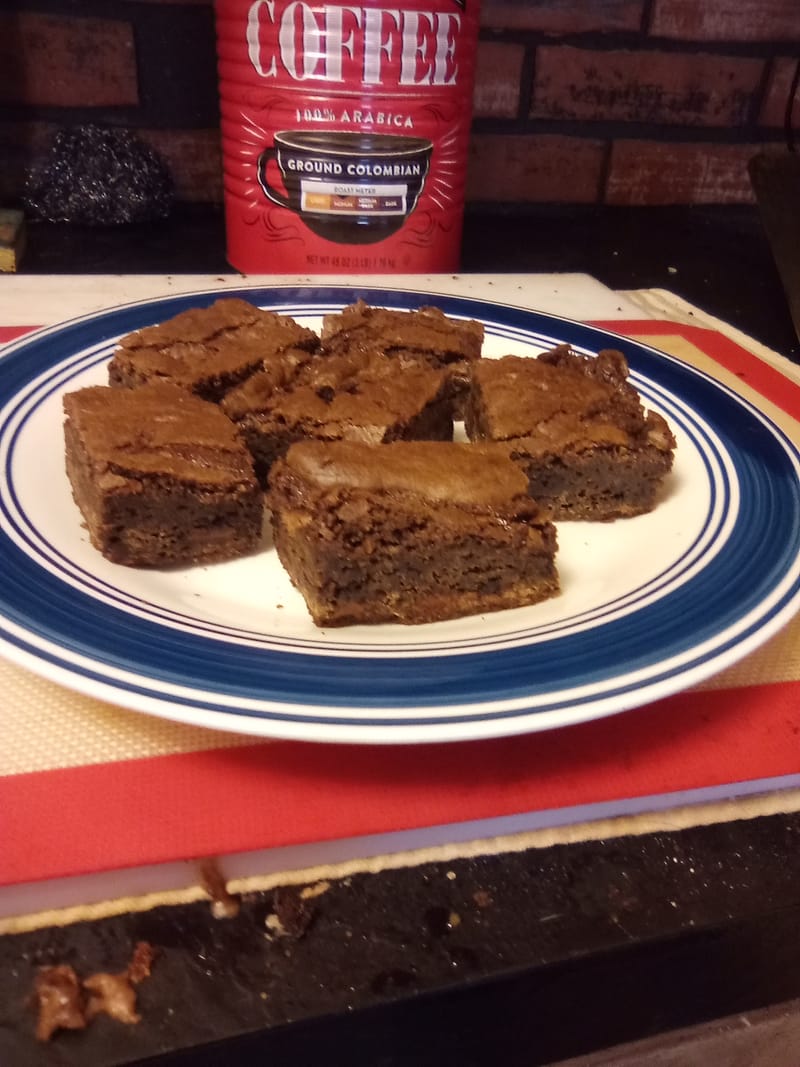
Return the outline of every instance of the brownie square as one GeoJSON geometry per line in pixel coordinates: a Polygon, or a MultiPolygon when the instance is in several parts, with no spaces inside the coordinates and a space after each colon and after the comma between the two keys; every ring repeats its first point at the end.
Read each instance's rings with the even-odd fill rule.
{"type": "Polygon", "coordinates": [[[439,309],[427,306],[411,312],[372,307],[361,300],[339,312],[324,317],[321,333],[322,348],[331,354],[356,351],[380,352],[389,356],[421,360],[436,368],[447,369],[456,416],[460,418],[471,365],[480,358],[484,337],[484,325],[474,320],[461,320],[448,317],[439,309]]]}
{"type": "Polygon", "coordinates": [[[558,593],[555,529],[527,493],[527,478],[502,448],[450,442],[399,442],[383,445],[354,442],[305,441],[294,444],[271,470],[269,491],[275,546],[283,564],[319,627],[389,622],[416,624],[531,604],[558,593]]]}
{"type": "Polygon", "coordinates": [[[361,351],[337,356],[320,356],[305,364],[260,372],[223,398],[222,409],[238,426],[254,458],[257,476],[264,486],[272,463],[295,441],[310,437],[325,440],[358,440],[384,444],[396,440],[450,440],[454,434],[446,373],[421,363],[361,351]]]}
{"type": "Polygon", "coordinates": [[[64,396],[66,467],[76,504],[80,508],[93,545],[109,560],[126,565],[156,567],[229,559],[253,551],[261,540],[263,496],[254,475],[251,457],[230,421],[217,406],[169,383],[154,383],[132,391],[99,386],[82,389],[64,396]]]}
{"type": "Polygon", "coordinates": [[[578,355],[564,345],[534,358],[507,356],[497,360],[483,360],[475,369],[465,413],[465,427],[470,440],[505,442],[528,477],[530,494],[551,512],[554,519],[608,520],[645,513],[655,506],[660,488],[673,465],[675,440],[665,420],[657,413],[645,411],[636,390],[628,380],[628,365],[622,353],[612,350],[601,351],[595,358],[578,355]]]}
{"type": "Polygon", "coordinates": [[[109,381],[111,385],[129,388],[155,381],[167,381],[191,390],[204,399],[217,401],[230,389],[290,348],[310,354],[318,348],[318,336],[288,316],[265,311],[237,297],[217,301],[206,308],[190,309],[160,324],[137,331],[122,338],[109,364],[109,381]]]}

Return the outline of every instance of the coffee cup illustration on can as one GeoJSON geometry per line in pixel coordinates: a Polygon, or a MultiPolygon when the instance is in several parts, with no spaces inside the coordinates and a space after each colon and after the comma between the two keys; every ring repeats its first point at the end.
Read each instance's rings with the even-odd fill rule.
{"type": "Polygon", "coordinates": [[[262,152],[258,161],[258,181],[265,196],[274,203],[295,213],[313,233],[329,240],[347,244],[368,244],[380,241],[398,231],[415,208],[429,172],[433,143],[425,138],[372,132],[287,130],[274,133],[273,145],[262,152]],[[279,175],[285,193],[274,184],[279,175]]]}

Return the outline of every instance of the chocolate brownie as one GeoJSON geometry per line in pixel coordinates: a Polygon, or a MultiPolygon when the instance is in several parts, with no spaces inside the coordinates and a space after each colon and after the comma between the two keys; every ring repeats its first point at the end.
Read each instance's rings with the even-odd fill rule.
{"type": "Polygon", "coordinates": [[[81,511],[93,545],[112,562],[136,566],[162,566],[223,560],[246,554],[258,546],[262,528],[263,496],[253,473],[252,459],[232,423],[214,404],[201,400],[183,388],[166,383],[156,383],[128,391],[101,385],[82,389],[64,396],[66,464],[74,499],[81,511]]]}
{"type": "Polygon", "coordinates": [[[216,401],[230,389],[290,348],[310,354],[318,348],[318,336],[288,316],[263,310],[242,299],[229,298],[217,301],[208,307],[188,310],[158,325],[145,328],[122,338],[109,364],[109,381],[111,385],[130,388],[154,381],[168,381],[191,390],[204,399],[216,401]]]}
{"type": "Polygon", "coordinates": [[[360,351],[337,356],[321,356],[304,365],[275,367],[255,375],[225,397],[221,405],[226,414],[237,424],[254,458],[257,476],[264,485],[271,465],[294,441],[309,437],[326,440],[357,440],[382,443],[398,440],[450,440],[454,433],[445,372],[415,361],[405,362],[377,353],[360,351]]]}
{"type": "Polygon", "coordinates": [[[372,352],[379,351],[389,356],[421,360],[437,368],[446,368],[451,382],[451,391],[457,417],[461,414],[471,366],[481,355],[484,336],[484,325],[474,320],[461,320],[448,317],[439,309],[426,306],[412,312],[372,307],[361,300],[339,312],[324,317],[321,334],[323,350],[332,353],[350,352],[359,350],[372,352]]]}
{"type": "Polygon", "coordinates": [[[675,438],[664,419],[657,413],[645,411],[635,388],[628,380],[628,364],[620,351],[604,350],[596,358],[580,355],[563,345],[536,358],[509,356],[496,360],[483,360],[475,369],[465,413],[465,428],[471,440],[505,442],[528,476],[530,494],[541,504],[551,509],[554,519],[608,520],[645,513],[655,506],[659,491],[674,461],[675,438]]]}
{"type": "Polygon", "coordinates": [[[527,493],[527,479],[503,448],[448,442],[398,442],[382,445],[354,442],[305,441],[294,444],[271,471],[269,500],[272,506],[275,549],[318,626],[397,622],[411,625],[532,604],[558,592],[555,529],[527,493]]]}

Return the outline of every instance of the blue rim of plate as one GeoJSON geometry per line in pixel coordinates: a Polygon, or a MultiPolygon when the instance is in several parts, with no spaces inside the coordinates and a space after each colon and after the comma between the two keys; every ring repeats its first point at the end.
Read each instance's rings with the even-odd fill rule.
{"type": "Polygon", "coordinates": [[[39,331],[7,346],[0,360],[0,571],[0,641],[8,657],[72,689],[137,710],[195,724],[268,736],[332,742],[393,743],[466,740],[560,727],[627,710],[681,690],[734,663],[784,625],[800,605],[800,453],[783,431],[750,403],[699,370],[641,343],[574,321],[492,301],[401,289],[277,286],[209,290],[124,305],[39,331]],[[622,347],[644,401],[660,408],[691,440],[706,467],[709,509],[692,544],[645,585],[598,609],[537,628],[536,623],[492,637],[456,641],[420,636],[419,628],[407,628],[391,649],[379,641],[349,645],[345,633],[323,635],[310,646],[281,635],[209,624],[133,597],[81,570],[42,537],[21,506],[12,464],[30,415],[45,398],[108,357],[116,337],[224,296],[238,296],[292,315],[320,315],[361,298],[372,304],[409,309],[433,302],[448,315],[481,319],[492,336],[542,349],[562,341],[591,354],[605,347],[622,347]]]}

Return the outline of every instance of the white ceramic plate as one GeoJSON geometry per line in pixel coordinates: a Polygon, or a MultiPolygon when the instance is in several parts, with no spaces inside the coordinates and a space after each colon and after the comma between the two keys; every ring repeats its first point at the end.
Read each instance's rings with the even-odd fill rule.
{"type": "MultiPolygon", "coordinates": [[[[567,320],[472,299],[436,295],[434,302],[450,315],[481,319],[487,328],[486,355],[535,354],[563,340],[587,354],[609,346],[623,349],[645,404],[666,416],[678,439],[675,468],[657,509],[648,515],[609,524],[559,523],[561,595],[540,605],[434,624],[317,630],[270,547],[246,559],[211,566],[167,571],[136,570],[110,564],[90,546],[64,472],[61,401],[64,392],[106,381],[106,364],[118,336],[219,298],[222,292],[208,291],[125,306],[47,329],[9,346],[0,363],[0,633],[6,655],[62,684],[127,707],[186,722],[261,735],[342,742],[399,743],[481,738],[558,727],[630,709],[689,686],[736,661],[783,625],[800,604],[800,472],[797,449],[774,424],[738,396],[687,364],[640,344],[567,320]]],[[[431,294],[390,290],[276,287],[230,292],[318,327],[322,315],[361,297],[375,305],[411,308],[432,302],[431,294]]]]}

